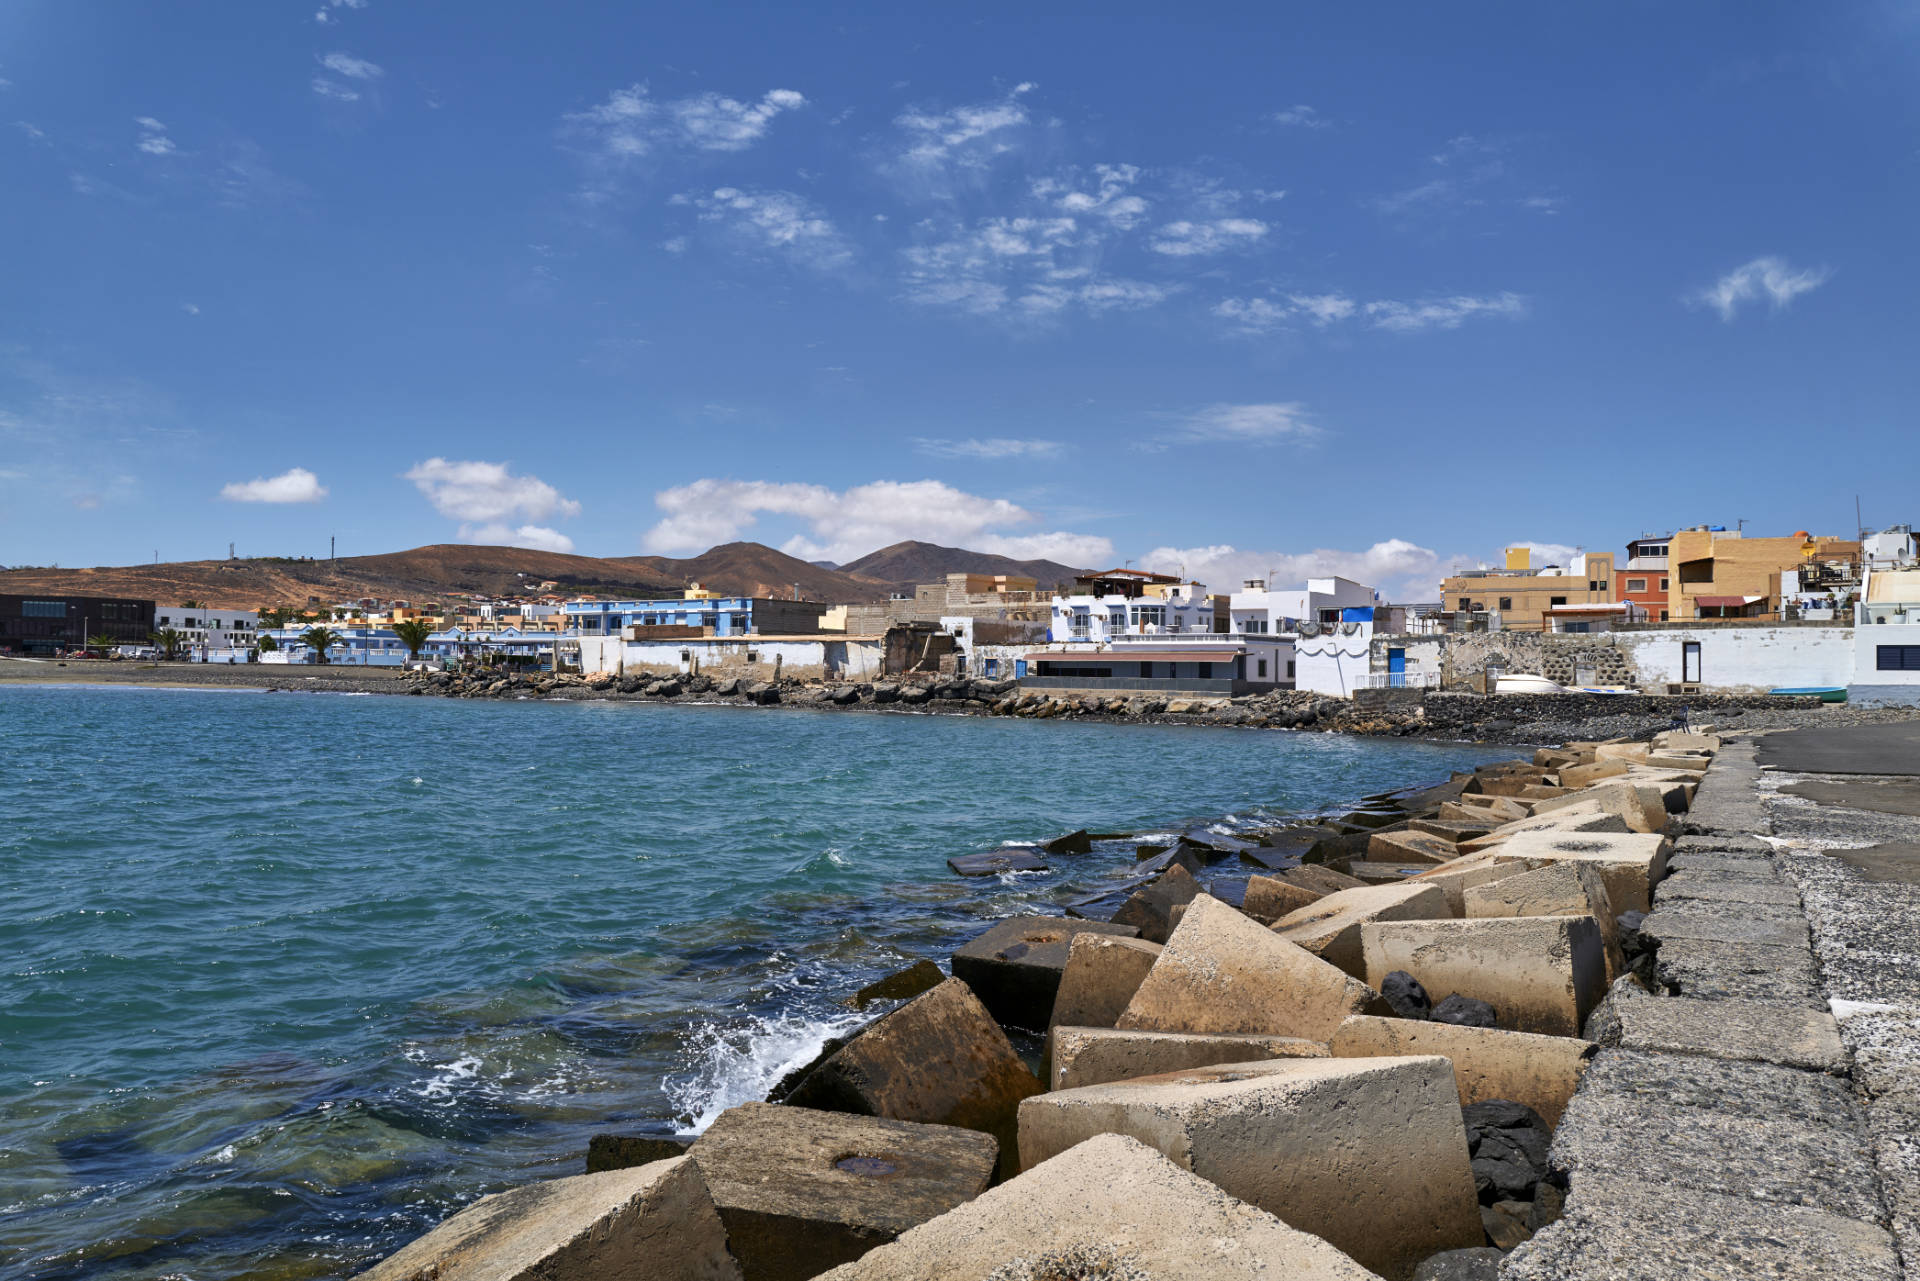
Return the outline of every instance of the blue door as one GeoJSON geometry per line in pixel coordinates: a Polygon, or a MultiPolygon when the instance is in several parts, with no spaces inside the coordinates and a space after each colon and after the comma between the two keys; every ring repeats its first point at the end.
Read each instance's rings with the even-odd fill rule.
{"type": "Polygon", "coordinates": [[[1405,653],[1403,648],[1389,648],[1387,652],[1389,681],[1391,687],[1403,687],[1405,682],[1405,653]]]}
{"type": "Polygon", "coordinates": [[[1027,675],[1027,660],[1023,659],[1015,659],[1015,673],[1016,679],[1024,679],[1027,675]]]}

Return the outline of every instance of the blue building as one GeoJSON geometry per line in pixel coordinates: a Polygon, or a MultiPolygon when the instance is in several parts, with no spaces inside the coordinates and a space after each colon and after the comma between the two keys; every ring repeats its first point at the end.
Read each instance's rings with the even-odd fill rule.
{"type": "Polygon", "coordinates": [[[631,627],[700,628],[701,634],[716,636],[763,635],[797,635],[817,633],[827,606],[814,602],[743,596],[723,597],[709,595],[695,588],[679,599],[603,601],[595,600],[571,601],[564,605],[568,626],[583,636],[616,636],[631,627]]]}

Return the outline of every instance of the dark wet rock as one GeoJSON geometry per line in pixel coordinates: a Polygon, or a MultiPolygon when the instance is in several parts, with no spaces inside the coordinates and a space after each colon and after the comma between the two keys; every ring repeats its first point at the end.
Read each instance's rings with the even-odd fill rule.
{"type": "Polygon", "coordinates": [[[740,692],[752,702],[761,705],[771,705],[781,702],[781,690],[771,682],[757,681],[744,686],[740,692]]]}
{"type": "Polygon", "coordinates": [[[831,690],[828,695],[829,701],[842,706],[853,704],[859,702],[859,692],[856,686],[841,686],[831,690]]]}
{"type": "Polygon", "coordinates": [[[1434,1021],[1469,1027],[1493,1028],[1498,1026],[1497,1012],[1488,1002],[1455,994],[1447,997],[1432,1007],[1430,1018],[1434,1021]]]}
{"type": "Polygon", "coordinates": [[[947,860],[949,868],[959,875],[967,877],[983,877],[1018,871],[1045,871],[1049,866],[1036,846],[1004,846],[993,851],[953,857],[947,860]]]}
{"type": "Polygon", "coordinates": [[[901,687],[897,684],[889,682],[875,683],[872,689],[872,699],[875,704],[890,704],[899,701],[901,697],[901,687]]]}
{"type": "MultiPolygon", "coordinates": [[[[1537,1186],[1547,1177],[1551,1130],[1535,1110],[1523,1104],[1508,1100],[1487,1100],[1461,1109],[1477,1191],[1483,1206],[1508,1201],[1532,1203],[1537,1186]]],[[[1520,1215],[1520,1227],[1526,1227],[1526,1214],[1520,1215]]],[[[1505,1248],[1512,1247],[1495,1240],[1505,1248]]]]}
{"type": "Polygon", "coordinates": [[[1164,945],[1173,927],[1173,908],[1191,902],[1203,889],[1187,868],[1175,864],[1154,880],[1131,895],[1111,919],[1114,924],[1136,927],[1139,938],[1164,945]]]}
{"type": "Polygon", "coordinates": [[[1500,1250],[1510,1251],[1531,1238],[1532,1230],[1526,1225],[1531,1209],[1531,1203],[1511,1200],[1503,1200],[1481,1208],[1482,1222],[1489,1240],[1500,1250]]]}
{"type": "Polygon", "coordinates": [[[1536,1186],[1528,1223],[1529,1230],[1537,1232],[1555,1222],[1562,1216],[1567,1193],[1552,1182],[1544,1181],[1536,1186]]]}
{"type": "Polygon", "coordinates": [[[868,1005],[881,1001],[910,999],[939,985],[947,977],[936,963],[922,958],[910,966],[864,986],[848,999],[848,1004],[857,1009],[865,1009],[868,1005]]]}
{"type": "Polygon", "coordinates": [[[1136,865],[1135,872],[1139,874],[1157,874],[1179,865],[1197,877],[1202,870],[1203,861],[1191,847],[1182,844],[1140,861],[1136,865]]]}
{"type": "Polygon", "coordinates": [[[685,1155],[688,1147],[694,1140],[692,1136],[628,1134],[597,1134],[590,1136],[586,1157],[586,1173],[595,1173],[608,1170],[629,1168],[685,1155]]]}
{"type": "Polygon", "coordinates": [[[1040,848],[1049,854],[1060,855],[1086,854],[1092,852],[1092,844],[1088,833],[1081,829],[1042,843],[1040,848]]]}
{"type": "Polygon", "coordinates": [[[1406,971],[1393,971],[1386,975],[1381,985],[1381,994],[1398,1018],[1427,1021],[1432,1015],[1433,1008],[1429,995],[1419,981],[1406,971]]]}

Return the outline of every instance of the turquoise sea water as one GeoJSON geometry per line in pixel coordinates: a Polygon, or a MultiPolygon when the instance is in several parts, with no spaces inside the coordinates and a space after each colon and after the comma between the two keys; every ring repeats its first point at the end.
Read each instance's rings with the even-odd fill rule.
{"type": "Polygon", "coordinates": [[[1506,754],[1495,749],[1270,732],[722,708],[67,687],[0,689],[0,1276],[36,1278],[328,1277],[353,1273],[477,1195],[538,1177],[578,1172],[589,1133],[690,1130],[765,1087],[852,1018],[839,1000],[870,978],[922,956],[944,957],[992,918],[1051,905],[1120,876],[1129,855],[1108,849],[1034,876],[963,882],[944,868],[946,857],[1077,828],[1132,832],[1322,808],[1506,754]]]}

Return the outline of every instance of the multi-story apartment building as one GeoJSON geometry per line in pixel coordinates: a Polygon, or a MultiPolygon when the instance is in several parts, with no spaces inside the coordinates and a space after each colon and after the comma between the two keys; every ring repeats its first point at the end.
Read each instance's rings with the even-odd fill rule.
{"type": "Polygon", "coordinates": [[[568,629],[584,636],[613,636],[630,628],[659,629],[690,629],[688,635],[810,635],[821,631],[821,620],[830,608],[822,603],[771,598],[715,595],[696,586],[679,599],[629,600],[614,601],[588,600],[568,601],[563,607],[568,629]]]}
{"type": "Polygon", "coordinates": [[[82,649],[93,637],[108,636],[116,644],[146,644],[154,625],[155,603],[148,601],[41,594],[32,596],[0,594],[0,650],[48,655],[58,651],[82,649]]]}
{"type": "Polygon", "coordinates": [[[1698,525],[1675,533],[1669,543],[1670,583],[1665,616],[1672,621],[1726,618],[1781,618],[1787,595],[1822,595],[1831,599],[1835,584],[1857,584],[1861,542],[1830,536],[1815,536],[1802,531],[1786,537],[1745,537],[1742,531],[1698,525]]]}
{"type": "Polygon", "coordinates": [[[1669,547],[1672,534],[1645,534],[1626,543],[1627,561],[1615,568],[1615,601],[1635,603],[1646,611],[1649,620],[1666,620],[1669,612],[1669,547]]]}
{"type": "Polygon", "coordinates": [[[1507,547],[1504,568],[1465,571],[1445,579],[1441,585],[1444,609],[1458,614],[1482,612],[1498,615],[1503,630],[1548,631],[1554,608],[1614,603],[1616,576],[1611,553],[1583,553],[1573,556],[1566,566],[1550,565],[1533,568],[1529,546],[1507,547]]]}

